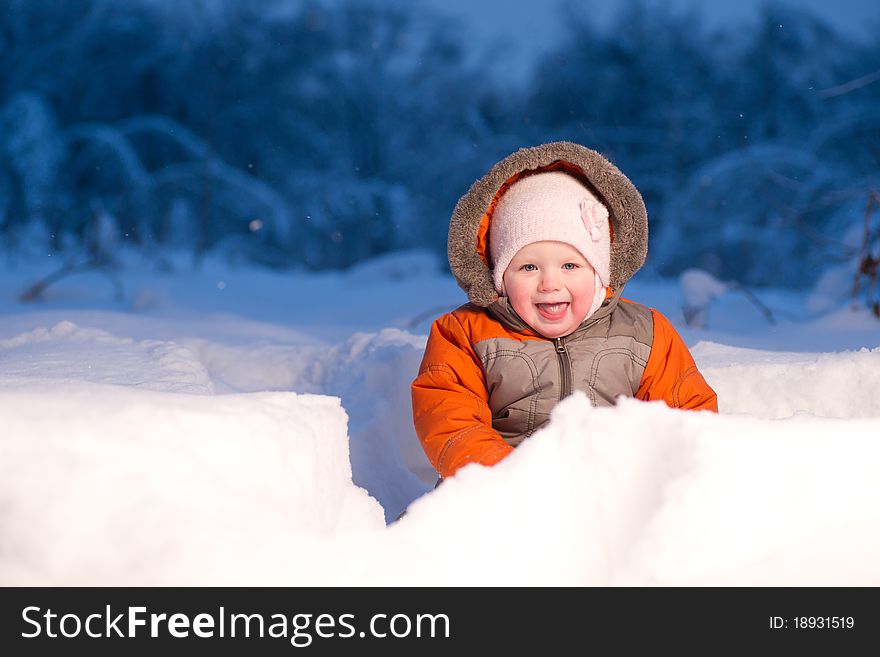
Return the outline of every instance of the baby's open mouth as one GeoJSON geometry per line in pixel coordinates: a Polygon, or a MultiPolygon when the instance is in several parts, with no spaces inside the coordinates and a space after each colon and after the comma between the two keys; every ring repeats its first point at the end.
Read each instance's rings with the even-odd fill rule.
{"type": "Polygon", "coordinates": [[[549,320],[556,320],[562,318],[566,313],[570,304],[567,302],[557,302],[553,303],[536,303],[535,305],[540,315],[549,320]]]}

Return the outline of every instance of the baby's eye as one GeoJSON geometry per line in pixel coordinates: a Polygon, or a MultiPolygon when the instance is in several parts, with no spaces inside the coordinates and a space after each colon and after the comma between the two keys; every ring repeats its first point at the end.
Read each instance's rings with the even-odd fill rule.
{"type": "Polygon", "coordinates": [[[568,262],[570,263],[566,263],[563,265],[563,269],[568,270],[574,270],[578,268],[578,264],[576,263],[568,262]]]}
{"type": "Polygon", "coordinates": [[[533,264],[525,264],[521,266],[521,270],[528,271],[536,271],[537,267],[533,264]]]}

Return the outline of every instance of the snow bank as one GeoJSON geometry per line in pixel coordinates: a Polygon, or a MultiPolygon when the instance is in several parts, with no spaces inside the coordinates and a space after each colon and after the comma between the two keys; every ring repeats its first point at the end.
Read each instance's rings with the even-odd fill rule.
{"type": "Polygon", "coordinates": [[[660,404],[623,400],[617,408],[593,409],[584,395],[578,394],[557,406],[550,424],[495,468],[468,467],[431,494],[413,504],[408,514],[387,533],[407,558],[374,570],[375,582],[473,585],[880,585],[880,490],[875,473],[880,451],[880,420],[766,420],[674,411],[660,404]]]}
{"type": "Polygon", "coordinates": [[[414,503],[404,518],[386,530],[380,506],[351,483],[345,442],[345,418],[336,399],[280,393],[221,396],[185,396],[84,384],[42,393],[3,391],[0,406],[7,428],[0,440],[0,496],[4,541],[0,558],[0,580],[7,584],[474,585],[675,585],[702,584],[880,585],[880,491],[875,478],[880,420],[767,420],[673,411],[662,405],[625,400],[615,409],[594,409],[580,393],[557,407],[550,425],[495,468],[469,467],[414,503]]]}
{"type": "MultiPolygon", "coordinates": [[[[137,340],[63,320],[54,326],[37,328],[0,341],[0,388],[84,382],[116,385],[155,391],[202,394],[288,390],[341,397],[350,420],[350,458],[356,484],[364,488],[383,505],[388,521],[393,520],[411,501],[431,488],[436,475],[423,453],[413,430],[409,385],[416,376],[426,338],[395,329],[386,329],[377,333],[358,333],[333,348],[298,340],[297,344],[252,343],[244,345],[192,338],[174,340],[137,340]]],[[[129,327],[119,326],[114,329],[124,331],[129,327]]]]}
{"type": "Polygon", "coordinates": [[[150,390],[198,394],[212,394],[213,386],[207,371],[191,352],[173,342],[154,340],[136,341],[130,338],[117,336],[98,328],[82,328],[69,321],[63,321],[50,328],[38,328],[5,340],[0,340],[0,385],[10,385],[14,382],[38,384],[48,382],[83,381],[116,385],[126,385],[150,390]]]}
{"type": "Polygon", "coordinates": [[[277,569],[307,577],[313,563],[321,558],[320,539],[347,540],[353,532],[385,527],[381,506],[351,482],[345,414],[336,398],[286,393],[205,396],[172,394],[112,386],[81,383],[0,392],[0,414],[4,425],[0,441],[0,536],[0,580],[5,585],[76,585],[273,584],[277,569]]]}
{"type": "Polygon", "coordinates": [[[838,353],[785,353],[731,347],[702,341],[691,350],[706,379],[719,395],[719,411],[765,418],[785,418],[800,414],[837,418],[880,417],[880,348],[838,353]]]}
{"type": "MultiPolygon", "coordinates": [[[[654,585],[706,584],[879,585],[880,486],[874,479],[880,416],[880,328],[867,312],[839,311],[808,322],[767,325],[752,307],[723,294],[713,305],[712,329],[682,328],[702,372],[719,393],[722,415],[694,414],[624,399],[615,409],[592,409],[580,394],[558,406],[551,424],[495,468],[468,467],[437,489],[412,428],[409,385],[418,368],[430,320],[461,296],[451,277],[405,276],[419,261],[406,257],[339,274],[316,276],[211,269],[165,278],[142,272],[133,278],[142,289],[159,290],[162,302],[136,313],[126,308],[82,308],[96,296],[81,279],[59,283],[58,299],[21,313],[14,276],[0,280],[0,584],[311,585],[654,585]],[[407,516],[385,527],[407,505],[407,516]]],[[[665,299],[678,313],[677,288],[661,280],[632,297],[654,305],[665,299]]]]}

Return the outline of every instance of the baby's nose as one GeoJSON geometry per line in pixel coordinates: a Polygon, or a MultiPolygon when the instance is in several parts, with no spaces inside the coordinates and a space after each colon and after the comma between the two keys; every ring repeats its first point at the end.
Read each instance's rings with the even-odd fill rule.
{"type": "Polygon", "coordinates": [[[540,291],[554,291],[560,289],[560,278],[554,273],[547,272],[540,279],[539,287],[540,291]]]}

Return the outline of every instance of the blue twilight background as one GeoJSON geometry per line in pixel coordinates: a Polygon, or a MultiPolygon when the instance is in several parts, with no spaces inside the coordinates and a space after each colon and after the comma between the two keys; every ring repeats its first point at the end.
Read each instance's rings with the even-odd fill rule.
{"type": "Polygon", "coordinates": [[[387,251],[418,248],[444,254],[447,221],[456,199],[497,159],[522,146],[558,139],[574,140],[606,153],[641,189],[651,217],[651,251],[644,275],[672,275],[694,266],[742,284],[808,287],[829,267],[856,262],[878,213],[868,202],[880,189],[880,11],[867,3],[790,4],[661,2],[476,3],[333,1],[0,0],[0,257],[108,258],[125,244],[160,262],[171,249],[282,268],[340,268],[387,251]]]}

